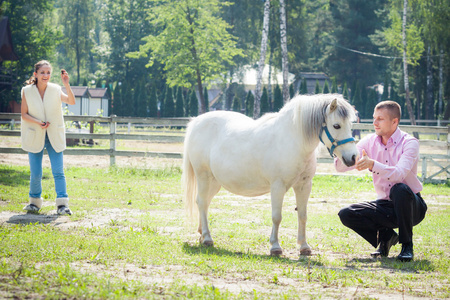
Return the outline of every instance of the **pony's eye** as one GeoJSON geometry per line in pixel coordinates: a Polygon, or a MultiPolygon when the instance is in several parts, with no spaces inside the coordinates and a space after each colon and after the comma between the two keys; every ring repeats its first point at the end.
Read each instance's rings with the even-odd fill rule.
{"type": "Polygon", "coordinates": [[[342,127],[338,124],[334,124],[336,125],[333,125],[334,129],[339,129],[342,127]]]}

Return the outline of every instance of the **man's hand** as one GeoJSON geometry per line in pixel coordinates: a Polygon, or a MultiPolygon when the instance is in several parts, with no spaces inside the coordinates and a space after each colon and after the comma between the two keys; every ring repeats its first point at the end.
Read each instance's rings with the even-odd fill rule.
{"type": "Polygon", "coordinates": [[[357,162],[356,167],[356,169],[360,171],[363,170],[368,169],[372,169],[374,164],[374,160],[370,159],[367,154],[365,150],[363,148],[362,152],[362,156],[361,159],[357,162]]]}

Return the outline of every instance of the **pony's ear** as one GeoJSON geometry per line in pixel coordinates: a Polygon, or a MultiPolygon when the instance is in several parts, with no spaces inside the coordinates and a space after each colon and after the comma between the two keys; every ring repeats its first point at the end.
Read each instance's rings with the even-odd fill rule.
{"type": "Polygon", "coordinates": [[[330,113],[332,113],[335,109],[336,111],[337,105],[337,100],[336,98],[331,102],[330,107],[330,113]]]}

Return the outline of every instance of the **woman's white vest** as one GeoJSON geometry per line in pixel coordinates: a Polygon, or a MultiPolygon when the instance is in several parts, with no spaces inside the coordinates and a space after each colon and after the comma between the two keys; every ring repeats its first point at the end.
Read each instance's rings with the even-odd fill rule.
{"type": "Polygon", "coordinates": [[[22,88],[22,95],[25,95],[26,100],[28,107],[28,114],[44,122],[50,122],[48,129],[42,129],[40,125],[21,119],[21,137],[22,149],[28,152],[37,153],[43,150],[44,146],[46,132],[53,148],[56,152],[60,152],[66,149],[65,127],[62,110],[61,93],[61,88],[58,84],[48,83],[44,96],[42,100],[37,87],[35,84],[28,85],[22,88]]]}

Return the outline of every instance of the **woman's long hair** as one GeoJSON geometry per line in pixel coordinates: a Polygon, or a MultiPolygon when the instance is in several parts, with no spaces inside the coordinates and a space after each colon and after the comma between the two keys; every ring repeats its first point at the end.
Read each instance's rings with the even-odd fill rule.
{"type": "MultiPolygon", "coordinates": [[[[38,62],[34,65],[34,72],[37,73],[40,68],[45,65],[48,65],[52,70],[52,67],[50,63],[46,60],[42,60],[38,62]]],[[[33,74],[30,78],[30,79],[25,82],[26,85],[30,85],[33,84],[37,85],[37,79],[33,74]]]]}

